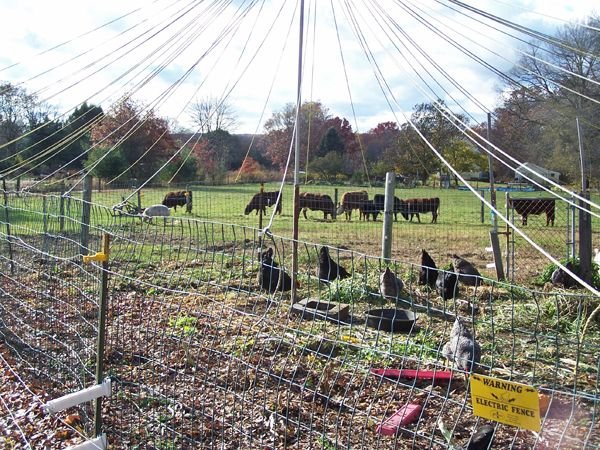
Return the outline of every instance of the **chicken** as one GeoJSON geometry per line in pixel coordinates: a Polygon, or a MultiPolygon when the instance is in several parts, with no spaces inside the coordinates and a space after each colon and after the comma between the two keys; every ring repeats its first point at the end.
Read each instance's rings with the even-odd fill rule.
{"type": "Polygon", "coordinates": [[[380,291],[382,295],[385,299],[397,299],[400,293],[404,286],[402,280],[397,277],[394,272],[393,272],[387,267],[380,277],[380,291]]]}
{"type": "Polygon", "coordinates": [[[435,286],[438,275],[437,267],[436,267],[435,263],[429,254],[422,248],[421,263],[421,267],[419,275],[419,285],[428,285],[433,288],[435,286]]]}
{"type": "Polygon", "coordinates": [[[458,277],[456,273],[450,272],[438,271],[438,276],[435,283],[436,288],[439,295],[445,300],[453,298],[457,295],[458,291],[458,277]]]}
{"type": "Polygon", "coordinates": [[[450,340],[444,346],[442,350],[443,356],[448,360],[453,362],[459,369],[469,373],[478,367],[481,356],[481,349],[479,343],[477,342],[469,329],[461,319],[457,317],[450,333],[450,340]]]}
{"type": "Polygon", "coordinates": [[[327,247],[322,246],[319,253],[319,260],[318,271],[317,275],[319,280],[325,282],[329,282],[334,280],[339,277],[339,279],[344,279],[350,277],[350,274],[344,268],[340,266],[330,257],[329,252],[327,247]]]}
{"type": "Polygon", "coordinates": [[[468,261],[455,254],[454,253],[452,262],[454,270],[459,276],[459,280],[466,285],[471,286],[478,286],[481,282],[481,275],[479,271],[468,261]]]}
{"type": "MultiPolygon", "coordinates": [[[[557,267],[554,271],[551,276],[551,281],[553,285],[557,286],[561,286],[567,289],[578,286],[578,282],[570,275],[561,268],[557,267]]],[[[570,261],[565,264],[565,267],[577,275],[577,271],[571,261],[570,261]]]]}
{"type": "Polygon", "coordinates": [[[261,264],[258,275],[258,281],[262,289],[266,290],[270,293],[273,293],[277,291],[291,291],[292,283],[291,277],[283,270],[278,268],[278,264],[273,261],[273,249],[270,248],[261,254],[261,264]]]}

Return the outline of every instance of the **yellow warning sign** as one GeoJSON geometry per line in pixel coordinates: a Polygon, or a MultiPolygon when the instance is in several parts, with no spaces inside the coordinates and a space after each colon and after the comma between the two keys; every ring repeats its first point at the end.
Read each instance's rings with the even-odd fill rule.
{"type": "Polygon", "coordinates": [[[541,424],[538,393],[536,388],[526,385],[476,374],[471,374],[470,379],[471,396],[474,415],[517,427],[534,431],[540,431],[541,424]]]}

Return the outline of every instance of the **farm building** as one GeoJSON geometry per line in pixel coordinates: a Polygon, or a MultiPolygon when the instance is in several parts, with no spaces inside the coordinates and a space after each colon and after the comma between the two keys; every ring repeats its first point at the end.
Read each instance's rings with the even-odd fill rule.
{"type": "Polygon", "coordinates": [[[558,183],[560,178],[560,172],[550,170],[529,162],[525,162],[518,167],[515,171],[515,182],[526,182],[530,181],[525,177],[528,177],[537,181],[541,183],[542,179],[538,177],[530,171],[533,171],[553,181],[558,183]]]}

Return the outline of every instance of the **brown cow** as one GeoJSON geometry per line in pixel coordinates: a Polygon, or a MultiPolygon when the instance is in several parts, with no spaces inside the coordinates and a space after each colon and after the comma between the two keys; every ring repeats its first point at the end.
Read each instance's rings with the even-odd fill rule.
{"type": "Polygon", "coordinates": [[[513,208],[522,218],[522,224],[523,226],[527,225],[527,219],[529,214],[538,215],[545,213],[546,215],[546,226],[550,225],[554,226],[555,216],[555,199],[551,198],[512,198],[508,197],[509,204],[508,206],[513,208]]]}
{"type": "Polygon", "coordinates": [[[420,213],[425,213],[432,212],[432,223],[437,223],[437,219],[440,202],[440,198],[434,197],[436,198],[417,198],[401,200],[400,212],[405,219],[409,221],[409,214],[411,223],[413,218],[416,214],[419,224],[420,222],[420,213]]]}
{"type": "MultiPolygon", "coordinates": [[[[363,190],[364,191],[352,191],[346,192],[342,195],[341,202],[337,210],[338,215],[344,213],[346,217],[346,220],[351,220],[352,210],[355,209],[360,209],[361,205],[369,200],[368,192],[363,190]]],[[[362,213],[360,213],[359,219],[362,218],[362,213]]]]}
{"type": "Polygon", "coordinates": [[[276,213],[281,215],[282,209],[282,205],[281,196],[279,196],[279,191],[269,191],[271,192],[256,193],[252,198],[248,204],[245,208],[244,214],[247,215],[252,211],[255,210],[257,215],[261,208],[263,215],[266,214],[266,207],[272,206],[276,204],[276,213]]]}
{"type": "Polygon", "coordinates": [[[323,211],[325,221],[327,218],[327,214],[330,214],[333,221],[334,207],[335,209],[333,201],[329,195],[325,194],[304,192],[299,194],[299,209],[301,209],[306,220],[307,218],[306,211],[307,209],[314,210],[323,211]]]}
{"type": "Polygon", "coordinates": [[[185,206],[187,214],[192,212],[192,191],[173,191],[167,193],[162,201],[162,205],[172,208],[176,211],[177,206],[185,206]]]}

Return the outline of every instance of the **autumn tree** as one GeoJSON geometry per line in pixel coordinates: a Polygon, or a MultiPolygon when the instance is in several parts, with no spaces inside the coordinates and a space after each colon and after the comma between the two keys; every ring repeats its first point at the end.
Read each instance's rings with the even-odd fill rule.
{"type": "MultiPolygon", "coordinates": [[[[285,165],[290,151],[293,146],[292,138],[294,134],[296,115],[296,108],[294,104],[288,103],[281,110],[274,113],[265,123],[265,141],[267,154],[274,165],[282,169],[285,165]]],[[[301,107],[299,120],[300,124],[300,161],[301,167],[305,167],[307,158],[313,158],[312,153],[315,152],[321,139],[329,114],[328,110],[319,102],[305,102],[301,107]]]]}
{"type": "MultiPolygon", "coordinates": [[[[92,128],[91,137],[92,143],[103,148],[110,148],[118,146],[122,151],[128,165],[131,176],[143,179],[154,173],[175,150],[175,145],[171,137],[167,120],[156,116],[153,110],[147,110],[141,105],[130,99],[126,99],[107,112],[101,121],[92,128]]],[[[115,169],[115,176],[120,175],[115,169]]]]}
{"type": "Polygon", "coordinates": [[[0,82],[0,170],[13,166],[16,160],[14,158],[18,151],[27,146],[17,139],[30,129],[31,118],[37,116],[36,109],[37,101],[36,97],[30,94],[23,88],[12,84],[8,82],[0,82]]]}
{"type": "Polygon", "coordinates": [[[231,131],[234,130],[237,124],[237,117],[233,108],[226,100],[222,100],[212,97],[208,97],[191,104],[188,110],[190,116],[192,120],[198,127],[198,132],[204,134],[219,130],[231,131]]]}
{"type": "Polygon", "coordinates": [[[532,42],[526,55],[521,58],[518,65],[512,71],[512,78],[520,84],[516,87],[508,86],[514,92],[525,92],[517,97],[511,95],[504,106],[513,109],[517,108],[535,113],[521,115],[523,123],[527,122],[527,128],[538,128],[538,132],[527,141],[527,145],[542,151],[532,154],[528,160],[550,169],[558,170],[573,180],[579,179],[579,146],[576,123],[577,118],[581,124],[584,153],[589,161],[590,175],[596,179],[600,179],[600,150],[596,144],[600,138],[600,130],[596,125],[600,107],[600,41],[597,30],[600,25],[600,17],[595,15],[588,18],[585,24],[568,24],[559,29],[554,36],[532,42]],[[544,137],[544,148],[540,148],[539,135],[544,137]]]}
{"type": "Polygon", "coordinates": [[[198,174],[214,183],[221,182],[227,171],[234,167],[229,167],[230,155],[239,145],[237,138],[226,131],[222,130],[218,130],[204,134],[193,147],[192,151],[198,162],[198,174]]]}

